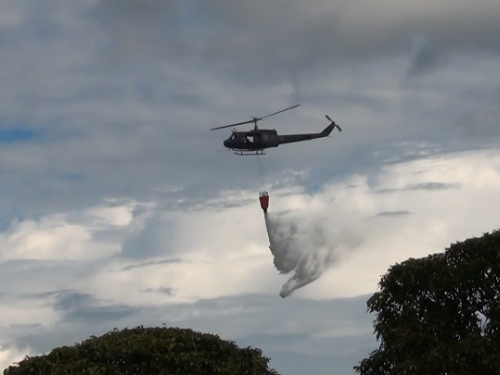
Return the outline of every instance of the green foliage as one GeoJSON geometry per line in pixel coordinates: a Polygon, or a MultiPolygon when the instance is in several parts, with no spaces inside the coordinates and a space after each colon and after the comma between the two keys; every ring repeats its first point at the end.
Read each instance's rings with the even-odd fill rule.
{"type": "Polygon", "coordinates": [[[381,346],[354,368],[358,374],[366,375],[375,374],[500,374],[500,231],[451,245],[445,252],[420,259],[411,259],[391,267],[379,283],[380,291],[374,294],[367,303],[369,313],[375,312],[374,330],[381,346]]]}
{"type": "Polygon", "coordinates": [[[32,357],[27,357],[16,365],[4,370],[4,375],[33,375],[66,374],[111,375],[167,374],[260,375],[279,375],[276,371],[268,369],[269,358],[262,356],[261,350],[256,348],[238,348],[234,342],[222,340],[218,335],[200,333],[189,329],[173,328],[145,328],[141,326],[133,329],[115,330],[100,337],[93,337],[71,347],[65,346],[54,349],[49,354],[32,357]]]}

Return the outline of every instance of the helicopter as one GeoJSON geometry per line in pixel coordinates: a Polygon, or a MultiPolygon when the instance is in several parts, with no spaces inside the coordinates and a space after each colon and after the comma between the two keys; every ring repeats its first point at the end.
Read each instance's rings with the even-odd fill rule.
{"type": "Polygon", "coordinates": [[[229,150],[233,150],[236,155],[246,156],[247,155],[265,155],[264,150],[268,148],[278,147],[280,144],[284,144],[305,141],[319,138],[328,137],[335,127],[340,133],[342,130],[328,115],[324,115],[331,123],[322,131],[318,133],[307,133],[279,135],[275,129],[261,129],[257,126],[257,122],[288,110],[299,107],[300,103],[271,114],[258,118],[253,116],[251,120],[213,128],[209,130],[215,130],[243,125],[247,124],[254,123],[254,129],[247,131],[237,131],[232,128],[232,135],[222,143],[229,150]]]}

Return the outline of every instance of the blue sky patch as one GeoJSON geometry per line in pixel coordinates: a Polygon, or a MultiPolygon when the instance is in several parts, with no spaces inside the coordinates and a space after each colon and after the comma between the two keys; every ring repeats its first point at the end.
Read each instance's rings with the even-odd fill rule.
{"type": "Polygon", "coordinates": [[[10,143],[26,141],[32,140],[36,136],[36,132],[30,129],[0,129],[0,143],[10,143]]]}

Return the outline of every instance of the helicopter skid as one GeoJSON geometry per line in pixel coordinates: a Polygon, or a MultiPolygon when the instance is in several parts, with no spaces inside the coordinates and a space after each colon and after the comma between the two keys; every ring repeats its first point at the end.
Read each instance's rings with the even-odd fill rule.
{"type": "Polygon", "coordinates": [[[234,153],[235,155],[244,156],[264,155],[266,155],[266,153],[262,150],[257,150],[255,151],[235,151],[234,153]]]}

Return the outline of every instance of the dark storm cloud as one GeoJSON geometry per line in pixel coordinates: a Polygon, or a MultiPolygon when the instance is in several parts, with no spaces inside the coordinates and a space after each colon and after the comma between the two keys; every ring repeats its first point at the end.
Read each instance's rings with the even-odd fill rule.
{"type": "Polygon", "coordinates": [[[112,322],[133,315],[136,310],[135,308],[119,304],[106,305],[102,305],[103,301],[99,301],[88,294],[83,294],[77,291],[66,291],[58,294],[55,299],[54,305],[54,310],[63,314],[62,321],[67,322],[77,321],[86,323],[91,325],[97,322],[112,322]]]}
{"type": "Polygon", "coordinates": [[[174,60],[180,57],[185,49],[192,48],[192,46],[184,44],[183,25],[184,21],[183,14],[186,6],[179,1],[147,0],[138,2],[133,0],[112,0],[108,1],[99,1],[91,14],[95,17],[112,38],[112,42],[105,52],[114,58],[123,58],[127,61],[142,62],[148,63],[152,58],[162,58],[167,57],[174,60]]]}
{"type": "Polygon", "coordinates": [[[438,51],[433,49],[430,45],[425,44],[417,48],[416,52],[411,61],[411,64],[408,70],[408,73],[410,76],[414,76],[434,71],[439,68],[441,64],[445,62],[445,56],[438,51]]]}
{"type": "Polygon", "coordinates": [[[221,72],[233,72],[232,78],[253,82],[274,82],[282,80],[296,80],[300,74],[318,67],[332,69],[345,62],[405,54],[410,61],[409,72],[413,74],[433,70],[449,51],[499,52],[497,37],[500,27],[494,14],[500,13],[500,5],[493,0],[483,1],[481,6],[463,1],[445,1],[438,3],[417,3],[411,6],[393,1],[382,1],[375,5],[367,0],[355,3],[347,1],[302,3],[297,1],[278,0],[271,3],[261,0],[250,3],[219,1],[209,3],[190,1],[180,3],[173,1],[149,1],[137,4],[130,0],[122,1],[100,1],[97,12],[113,39],[113,45],[138,54],[147,53],[175,58],[188,57],[221,72]]]}

